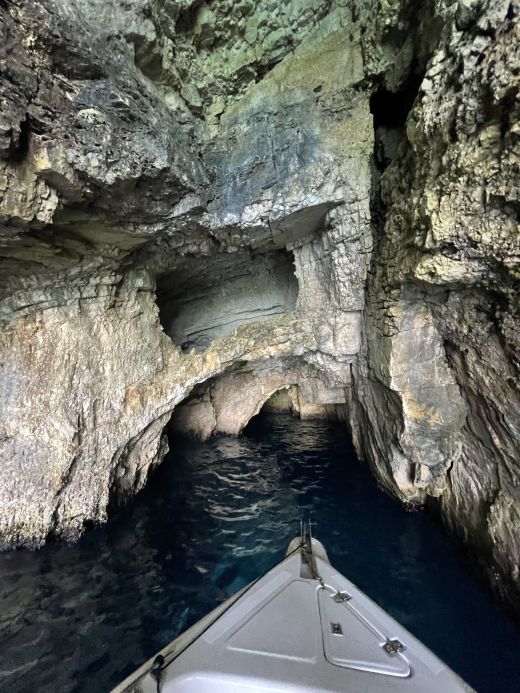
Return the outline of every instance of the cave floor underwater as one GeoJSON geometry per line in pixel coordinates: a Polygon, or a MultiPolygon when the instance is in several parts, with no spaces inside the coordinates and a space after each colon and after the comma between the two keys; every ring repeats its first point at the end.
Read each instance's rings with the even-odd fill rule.
{"type": "Polygon", "coordinates": [[[334,565],[419,638],[480,693],[520,692],[518,664],[520,632],[471,572],[458,550],[425,512],[409,512],[377,488],[366,469],[358,463],[342,424],[319,421],[298,421],[289,415],[255,417],[241,438],[217,437],[203,443],[173,439],[171,451],[144,491],[127,507],[116,511],[107,525],[90,529],[76,545],[49,544],[39,551],[13,551],[0,555],[2,611],[0,615],[1,691],[106,691],[199,618],[279,560],[298,529],[301,516],[312,514],[315,535],[323,541],[334,565]]]}

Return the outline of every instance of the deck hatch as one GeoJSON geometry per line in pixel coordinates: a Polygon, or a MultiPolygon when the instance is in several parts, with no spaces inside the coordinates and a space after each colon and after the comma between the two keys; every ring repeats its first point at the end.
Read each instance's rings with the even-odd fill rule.
{"type": "Polygon", "coordinates": [[[411,675],[410,665],[402,653],[403,645],[399,643],[400,647],[394,646],[395,641],[378,635],[378,629],[370,623],[370,619],[359,611],[355,598],[345,601],[337,601],[329,590],[318,590],[318,599],[324,651],[326,659],[332,664],[336,666],[397,677],[405,678],[411,675]],[[388,643],[392,643],[391,649],[388,643]]]}

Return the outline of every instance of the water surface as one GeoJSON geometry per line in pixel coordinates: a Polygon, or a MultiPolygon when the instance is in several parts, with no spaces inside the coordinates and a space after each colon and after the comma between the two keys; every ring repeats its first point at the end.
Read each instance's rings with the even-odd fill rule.
{"type": "Polygon", "coordinates": [[[311,512],[317,536],[323,540],[333,564],[429,646],[481,693],[519,693],[520,632],[477,581],[457,550],[425,513],[407,513],[398,503],[377,489],[367,471],[357,462],[342,425],[319,422],[300,422],[284,416],[258,419],[241,438],[218,438],[206,443],[173,441],[173,449],[150,483],[130,507],[119,511],[107,525],[89,531],[77,545],[52,544],[37,552],[21,551],[0,554],[0,691],[19,691],[100,693],[107,690],[205,613],[279,560],[298,528],[301,515],[311,512]]]}

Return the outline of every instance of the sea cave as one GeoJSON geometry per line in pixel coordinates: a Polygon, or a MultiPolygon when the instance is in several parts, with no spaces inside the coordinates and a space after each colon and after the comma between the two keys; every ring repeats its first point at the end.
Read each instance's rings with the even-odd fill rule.
{"type": "MultiPolygon", "coordinates": [[[[9,583],[10,561],[27,561],[39,575],[45,555],[81,563],[80,547],[99,540],[108,552],[110,532],[160,500],[161,483],[188,503],[189,448],[197,460],[215,453],[215,470],[227,454],[243,463],[252,455],[276,455],[276,451],[301,434],[312,457],[330,430],[336,455],[345,455],[345,475],[362,473],[384,501],[366,491],[366,502],[426,517],[467,567],[493,607],[512,622],[520,620],[520,477],[519,194],[519,7],[504,0],[370,0],[0,0],[0,549],[0,567],[9,583]],[[255,437],[261,429],[275,447],[264,450],[255,437]]],[[[27,691],[24,669],[8,644],[4,690],[27,691]]],[[[290,466],[290,484],[280,460],[264,478],[293,491],[299,474],[290,466]]],[[[98,688],[69,681],[52,690],[102,690],[118,681],[108,676],[98,688]]],[[[298,504],[288,499],[281,535],[284,541],[298,504]]],[[[234,473],[222,473],[222,485],[203,487],[225,497],[234,473]]],[[[147,656],[167,643],[158,638],[132,656],[147,656]]],[[[179,633],[180,613],[178,622],[163,634],[167,641],[179,633]]],[[[343,505],[337,488],[330,489],[339,514],[343,505]]],[[[22,617],[16,608],[4,641],[22,617]]],[[[50,680],[35,677],[29,686],[44,689],[50,680]]],[[[38,588],[26,575],[27,594],[38,588]]],[[[300,473],[311,485],[308,465],[300,473]]],[[[116,671],[130,673],[126,661],[116,671]]]]}

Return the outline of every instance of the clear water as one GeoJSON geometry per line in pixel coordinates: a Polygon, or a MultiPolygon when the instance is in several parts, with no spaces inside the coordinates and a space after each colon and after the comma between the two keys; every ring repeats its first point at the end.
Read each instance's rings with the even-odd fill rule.
{"type": "Polygon", "coordinates": [[[332,563],[429,646],[481,693],[513,693],[520,690],[520,632],[475,580],[455,548],[426,514],[405,512],[400,505],[377,489],[366,470],[357,463],[342,426],[318,422],[299,422],[288,416],[258,420],[240,439],[219,438],[206,443],[174,442],[175,448],[133,505],[118,512],[106,526],[89,531],[77,545],[50,545],[38,552],[22,551],[0,554],[0,691],[104,692],[184,629],[281,558],[290,539],[297,533],[301,514],[312,512],[316,535],[324,541],[332,563]]]}

